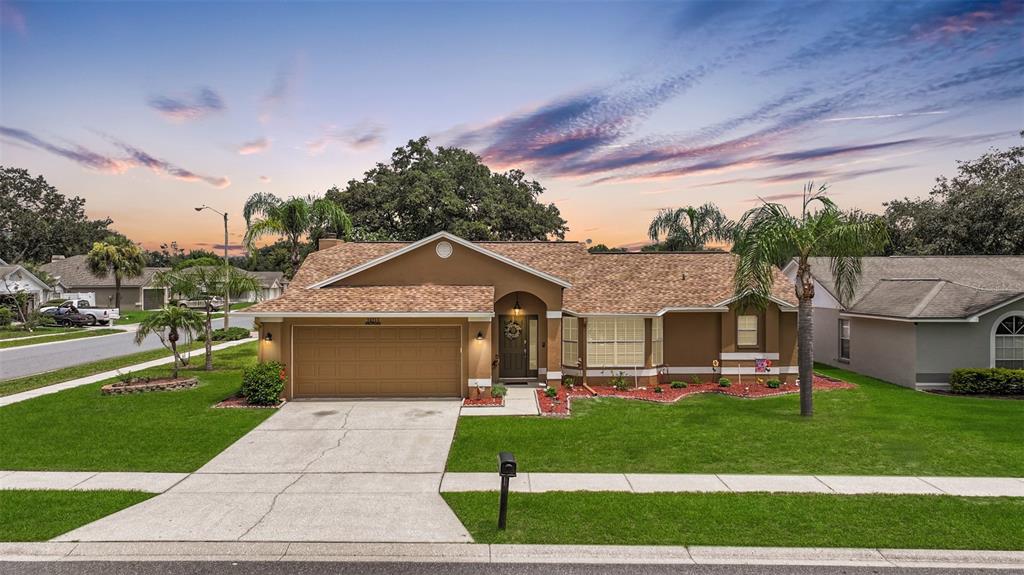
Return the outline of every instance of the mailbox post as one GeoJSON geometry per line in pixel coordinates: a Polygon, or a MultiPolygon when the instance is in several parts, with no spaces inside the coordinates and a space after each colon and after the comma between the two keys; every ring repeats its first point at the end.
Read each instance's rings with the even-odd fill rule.
{"type": "Polygon", "coordinates": [[[511,477],[516,477],[517,467],[515,456],[509,452],[501,452],[498,454],[499,464],[499,474],[501,478],[501,488],[499,510],[498,526],[499,530],[505,530],[507,522],[507,512],[509,481],[511,477]]]}

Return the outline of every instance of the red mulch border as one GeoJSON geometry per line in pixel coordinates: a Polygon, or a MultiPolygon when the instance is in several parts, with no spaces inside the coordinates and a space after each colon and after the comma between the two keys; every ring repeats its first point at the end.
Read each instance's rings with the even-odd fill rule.
{"type": "Polygon", "coordinates": [[[483,397],[475,398],[465,398],[463,402],[463,407],[502,407],[505,405],[504,396],[500,397],[492,397],[488,395],[483,397]]]}
{"type": "Polygon", "coordinates": [[[233,409],[277,409],[281,407],[285,404],[285,400],[282,399],[277,405],[254,405],[248,404],[243,396],[237,395],[223,400],[213,406],[214,408],[233,409]]]}
{"type": "MultiPolygon", "coordinates": [[[[570,390],[559,388],[558,395],[554,398],[548,397],[544,389],[536,390],[542,416],[568,416],[571,410],[569,405],[573,400],[591,398],[611,398],[628,399],[661,403],[673,403],[684,397],[701,394],[715,393],[743,399],[754,399],[795,394],[800,392],[798,386],[791,382],[774,389],[758,383],[742,384],[735,382],[729,387],[721,387],[716,383],[706,382],[699,384],[688,383],[686,388],[674,389],[668,384],[661,384],[662,393],[655,393],[653,386],[643,389],[620,391],[610,386],[590,386],[598,395],[593,395],[581,386],[577,385],[570,390]]],[[[813,386],[815,391],[828,391],[838,389],[854,389],[856,385],[846,382],[816,375],[813,386]]]]}

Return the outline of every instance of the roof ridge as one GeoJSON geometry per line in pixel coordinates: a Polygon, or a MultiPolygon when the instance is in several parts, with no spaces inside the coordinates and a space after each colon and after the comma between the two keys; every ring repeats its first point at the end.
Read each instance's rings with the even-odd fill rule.
{"type": "Polygon", "coordinates": [[[918,317],[920,314],[932,301],[945,286],[947,282],[944,280],[939,280],[909,314],[909,317],[918,317]]]}

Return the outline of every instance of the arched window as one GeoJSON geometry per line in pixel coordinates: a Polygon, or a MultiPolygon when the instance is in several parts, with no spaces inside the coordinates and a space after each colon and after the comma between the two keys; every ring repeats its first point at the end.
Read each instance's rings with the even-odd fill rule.
{"type": "Polygon", "coordinates": [[[995,367],[1018,369],[1024,369],[1024,315],[1011,315],[1000,322],[995,331],[994,340],[994,353],[995,367]]]}

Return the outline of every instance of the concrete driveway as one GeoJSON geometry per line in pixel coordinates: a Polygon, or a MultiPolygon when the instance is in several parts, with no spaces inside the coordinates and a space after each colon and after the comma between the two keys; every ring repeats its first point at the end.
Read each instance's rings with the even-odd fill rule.
{"type": "Polygon", "coordinates": [[[458,400],[419,400],[411,401],[294,401],[177,485],[157,497],[60,536],[63,541],[314,541],[337,542],[472,542],[471,537],[438,493],[461,404],[458,400]]]}

